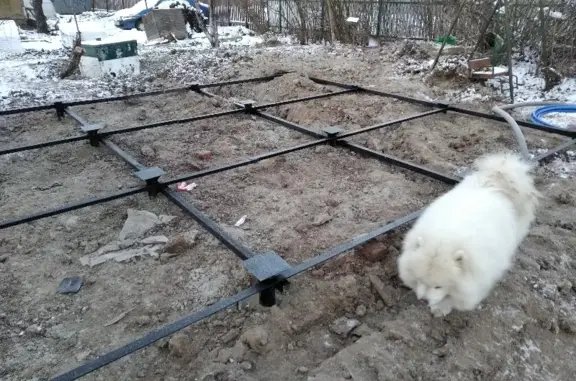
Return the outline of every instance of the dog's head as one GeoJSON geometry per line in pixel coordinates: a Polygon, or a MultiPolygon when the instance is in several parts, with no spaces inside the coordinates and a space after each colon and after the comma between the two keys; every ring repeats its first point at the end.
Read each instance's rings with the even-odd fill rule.
{"type": "Polygon", "coordinates": [[[440,242],[417,235],[413,235],[409,233],[404,241],[403,250],[398,262],[399,275],[403,282],[416,292],[418,299],[425,299],[431,304],[436,304],[448,296],[457,285],[459,279],[463,276],[466,269],[467,257],[465,251],[452,245],[448,242],[440,242]]]}

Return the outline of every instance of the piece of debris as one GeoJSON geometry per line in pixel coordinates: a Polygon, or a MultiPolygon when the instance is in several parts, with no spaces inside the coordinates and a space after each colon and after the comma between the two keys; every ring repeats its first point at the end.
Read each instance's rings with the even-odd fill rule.
{"type": "Polygon", "coordinates": [[[162,235],[157,235],[159,236],[153,236],[145,238],[140,241],[141,244],[149,245],[160,244],[166,244],[169,240],[166,236],[162,235]]]}
{"type": "Polygon", "coordinates": [[[165,246],[163,251],[166,253],[178,254],[182,253],[191,248],[196,244],[197,237],[199,232],[195,230],[189,231],[170,238],[165,246]]]}
{"type": "Polygon", "coordinates": [[[309,369],[307,367],[303,366],[302,366],[297,369],[297,373],[304,374],[308,373],[309,369]]]}
{"type": "Polygon", "coordinates": [[[245,370],[248,371],[252,370],[253,368],[253,366],[251,362],[247,361],[244,361],[240,363],[240,367],[245,370]]]}
{"type": "Polygon", "coordinates": [[[235,227],[239,227],[245,223],[247,218],[247,215],[245,215],[241,217],[234,225],[235,227]]]}
{"type": "Polygon", "coordinates": [[[204,150],[197,153],[198,157],[203,160],[208,160],[212,159],[212,152],[207,150],[204,150]]]}
{"type": "Polygon", "coordinates": [[[367,311],[367,307],[364,305],[359,305],[356,310],[356,315],[359,317],[364,317],[366,315],[367,311]]]}
{"type": "Polygon", "coordinates": [[[114,260],[117,262],[124,262],[136,257],[149,255],[155,258],[159,258],[159,252],[163,245],[156,245],[152,246],[148,246],[139,248],[127,249],[116,251],[106,253],[98,256],[94,256],[91,254],[81,257],[80,261],[82,265],[87,266],[93,267],[97,265],[101,264],[109,260],[114,260]]]}
{"type": "Polygon", "coordinates": [[[128,313],[129,313],[135,309],[135,307],[134,307],[130,309],[126,311],[125,311],[119,315],[114,318],[104,325],[104,327],[107,327],[113,325],[117,323],[126,317],[128,313]]]}
{"type": "Polygon", "coordinates": [[[227,344],[231,342],[237,338],[240,334],[239,330],[237,329],[232,329],[221,337],[221,341],[225,344],[227,344]]]}
{"type": "Polygon", "coordinates": [[[240,342],[245,343],[248,347],[250,349],[257,353],[262,353],[266,347],[269,341],[268,332],[262,327],[258,326],[250,329],[245,332],[241,335],[240,342]]]}
{"type": "Polygon", "coordinates": [[[144,210],[127,209],[127,218],[119,235],[120,240],[131,239],[139,239],[146,233],[164,222],[154,213],[144,210]]]}
{"type": "Polygon", "coordinates": [[[325,224],[331,221],[333,219],[332,218],[329,214],[325,213],[324,213],[317,216],[316,217],[312,223],[313,226],[320,226],[325,224]]]}
{"type": "Polygon", "coordinates": [[[350,319],[343,317],[334,321],[330,326],[330,330],[334,333],[344,338],[348,336],[353,330],[361,324],[358,320],[354,319],[350,319]]]}
{"type": "Polygon", "coordinates": [[[74,276],[72,277],[64,278],[59,285],[56,291],[57,293],[62,294],[77,293],[81,288],[83,284],[83,278],[79,276],[74,276]]]}
{"type": "Polygon", "coordinates": [[[188,183],[184,181],[177,184],[177,190],[180,191],[185,192],[189,192],[197,187],[197,185],[196,183],[192,183],[188,184],[188,183]]]}
{"type": "Polygon", "coordinates": [[[571,334],[576,334],[576,318],[574,317],[564,317],[559,319],[559,328],[561,329],[565,332],[571,334]]]}
{"type": "Polygon", "coordinates": [[[368,277],[374,289],[378,294],[382,300],[382,301],[385,305],[389,307],[394,305],[390,295],[385,291],[385,286],[383,282],[381,281],[379,277],[371,273],[368,277]]]}

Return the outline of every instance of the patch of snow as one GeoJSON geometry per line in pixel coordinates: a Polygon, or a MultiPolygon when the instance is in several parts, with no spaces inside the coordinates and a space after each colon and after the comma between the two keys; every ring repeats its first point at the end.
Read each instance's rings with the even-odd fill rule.
{"type": "Polygon", "coordinates": [[[557,127],[562,128],[569,128],[571,127],[576,128],[576,112],[572,113],[564,113],[555,112],[546,114],[541,117],[541,119],[557,127]]]}

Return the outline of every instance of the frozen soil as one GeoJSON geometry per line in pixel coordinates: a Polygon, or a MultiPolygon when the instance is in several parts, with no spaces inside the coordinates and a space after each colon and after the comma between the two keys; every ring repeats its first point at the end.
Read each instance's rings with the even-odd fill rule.
{"type": "MultiPolygon", "coordinates": [[[[550,164],[536,170],[537,184],[544,196],[535,227],[522,245],[513,270],[479,310],[438,319],[397,280],[396,259],[405,229],[392,233],[294,279],[276,308],[259,307],[253,298],[87,376],[85,380],[261,380],[360,381],[397,380],[571,380],[575,371],[573,341],[576,333],[575,288],[575,181],[558,177],[550,164]],[[370,285],[375,276],[382,281],[383,298],[370,285]]],[[[143,194],[0,230],[0,378],[7,381],[48,379],[143,335],[156,328],[247,287],[249,280],[238,259],[162,196],[152,200],[143,194]],[[171,240],[193,232],[193,243],[176,251],[125,262],[109,261],[94,267],[83,267],[78,259],[117,239],[130,208],[174,217],[156,225],[143,236],[165,235],[171,240]],[[83,275],[85,284],[78,294],[63,295],[54,293],[61,279],[74,275],[83,275]]],[[[198,187],[184,197],[219,222],[231,234],[257,252],[274,249],[292,265],[425,205],[448,188],[435,181],[364,158],[338,147],[322,146],[197,180],[198,187]],[[238,228],[233,223],[246,214],[247,222],[238,228]]],[[[57,205],[139,184],[130,169],[102,148],[76,143],[2,158],[2,220],[57,205]]],[[[113,140],[148,165],[158,165],[175,174],[206,168],[311,140],[291,131],[248,116],[240,115],[114,136],[113,140]],[[200,151],[211,151],[212,159],[200,159],[200,151]]],[[[457,173],[481,153],[516,148],[507,126],[454,114],[440,114],[350,139],[371,147],[446,172],[457,173]]],[[[298,59],[285,57],[273,48],[218,74],[223,78],[256,76],[278,69],[292,69],[343,82],[363,82],[380,89],[418,97],[432,92],[419,78],[391,78],[393,60],[381,50],[301,54],[298,59]]],[[[421,112],[426,108],[358,93],[270,109],[271,113],[316,129],[330,124],[352,129],[421,112]]],[[[105,122],[112,128],[230,109],[230,104],[189,93],[183,98],[169,94],[137,104],[83,106],[79,111],[89,122],[105,122]],[[144,109],[146,120],[135,120],[144,109]]],[[[291,74],[268,83],[250,84],[214,91],[222,96],[265,102],[328,92],[334,89],[313,84],[303,75],[291,74]]],[[[53,114],[39,112],[13,117],[15,127],[2,138],[4,148],[78,133],[69,118],[59,124],[53,114]]],[[[532,152],[555,146],[561,138],[525,130],[532,152]]],[[[470,108],[486,111],[490,106],[469,104],[470,108]]]]}

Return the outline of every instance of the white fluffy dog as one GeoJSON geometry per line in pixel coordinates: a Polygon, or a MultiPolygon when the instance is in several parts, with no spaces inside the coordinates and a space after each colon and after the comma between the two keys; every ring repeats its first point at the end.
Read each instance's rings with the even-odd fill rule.
{"type": "Polygon", "coordinates": [[[402,253],[398,260],[399,276],[404,283],[416,292],[418,298],[427,300],[434,316],[445,316],[455,309],[463,311],[473,310],[485,299],[511,266],[515,251],[528,232],[534,217],[540,196],[529,173],[532,166],[513,154],[500,153],[484,156],[476,161],[474,171],[453,189],[437,199],[425,210],[404,239],[402,253]]]}

